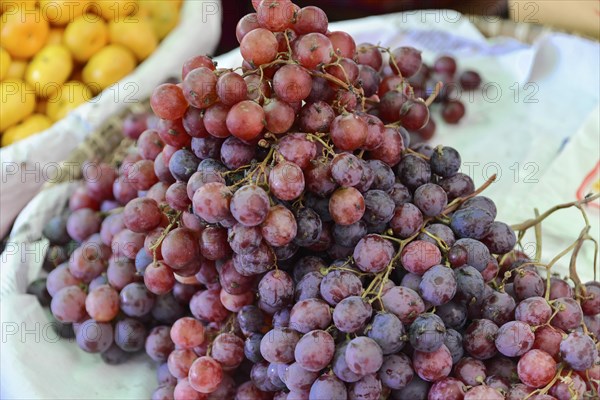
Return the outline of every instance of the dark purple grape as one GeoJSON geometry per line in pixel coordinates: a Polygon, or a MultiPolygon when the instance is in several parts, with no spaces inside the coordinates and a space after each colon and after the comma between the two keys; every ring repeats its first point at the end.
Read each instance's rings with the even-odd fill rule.
{"type": "Polygon", "coordinates": [[[245,340],[244,349],[244,354],[247,359],[253,363],[257,363],[263,361],[263,358],[260,351],[260,345],[263,335],[258,333],[253,333],[245,340]]]}
{"type": "Polygon", "coordinates": [[[583,317],[583,313],[579,304],[577,301],[571,298],[560,298],[555,300],[552,306],[557,311],[551,321],[552,325],[565,331],[573,330],[580,326],[583,317]]]}
{"type": "Polygon", "coordinates": [[[364,194],[365,206],[365,212],[363,218],[363,220],[372,225],[388,223],[392,218],[394,214],[395,204],[391,196],[382,190],[373,189],[368,191],[364,194]]]}
{"type": "Polygon", "coordinates": [[[113,343],[113,329],[111,323],[102,323],[89,319],[81,323],[76,331],[76,341],[81,349],[89,353],[101,353],[107,350],[113,343]]]}
{"type": "Polygon", "coordinates": [[[370,189],[380,190],[387,191],[391,189],[395,181],[395,177],[393,172],[389,165],[379,160],[369,160],[368,163],[372,170],[374,175],[374,179],[370,187],[370,189]]]}
{"type": "Polygon", "coordinates": [[[415,375],[411,381],[403,388],[392,392],[392,400],[427,400],[430,389],[431,384],[428,382],[415,375]]]}
{"type": "Polygon", "coordinates": [[[393,201],[396,207],[409,202],[412,202],[412,195],[410,191],[407,187],[400,183],[396,182],[388,192],[393,201]]]}
{"type": "Polygon", "coordinates": [[[120,306],[122,311],[127,315],[133,317],[141,317],[150,313],[155,302],[155,296],[150,292],[149,292],[144,283],[133,282],[125,286],[120,293],[120,306]]]}
{"type": "Polygon", "coordinates": [[[450,202],[456,198],[468,195],[475,191],[473,180],[469,176],[459,172],[452,176],[442,179],[439,184],[446,192],[448,196],[448,201],[450,202]]]}
{"type": "Polygon", "coordinates": [[[447,204],[447,196],[445,191],[438,185],[431,183],[427,183],[417,188],[414,193],[414,203],[422,212],[426,216],[432,217],[439,215],[443,211],[447,204]]]}
{"type": "Polygon", "coordinates": [[[462,342],[462,335],[457,331],[453,329],[447,329],[446,334],[444,340],[444,345],[447,347],[451,354],[454,365],[463,357],[464,353],[462,342]]]}
{"type": "Polygon", "coordinates": [[[305,247],[316,243],[323,228],[323,223],[321,222],[321,218],[318,213],[311,208],[303,207],[296,211],[294,215],[297,223],[297,228],[296,237],[292,240],[299,246],[305,247]]]}
{"type": "Polygon", "coordinates": [[[475,268],[467,265],[459,268],[455,270],[457,285],[457,293],[459,297],[468,303],[474,300],[482,300],[483,292],[485,284],[482,276],[475,268]]]}
{"type": "Polygon", "coordinates": [[[334,224],[332,232],[334,241],[340,246],[349,247],[354,247],[367,233],[367,224],[362,220],[350,225],[342,225],[334,224]]]}
{"type": "Polygon", "coordinates": [[[200,161],[191,151],[184,149],[180,149],[175,152],[171,157],[169,161],[169,169],[172,175],[178,180],[183,182],[187,182],[191,176],[197,169],[200,161]]]}
{"type": "Polygon", "coordinates": [[[159,322],[165,324],[173,324],[177,320],[185,315],[186,310],[175,298],[172,292],[161,296],[157,296],[154,306],[152,310],[152,316],[159,322]]]}
{"type": "Polygon", "coordinates": [[[356,275],[347,271],[334,270],[326,274],[320,285],[320,293],[323,299],[333,306],[337,304],[346,297],[353,296],[360,296],[363,290],[362,283],[356,275]]]}
{"type": "Polygon", "coordinates": [[[476,72],[471,70],[468,70],[463,72],[460,76],[459,80],[462,88],[466,90],[474,90],[479,87],[481,83],[481,79],[480,75],[476,72]]]}
{"type": "Polygon", "coordinates": [[[448,253],[448,259],[453,267],[459,267],[465,265],[471,266],[481,272],[487,268],[490,257],[490,252],[484,244],[474,239],[464,238],[456,241],[448,253]]]}
{"type": "Polygon", "coordinates": [[[261,302],[269,307],[269,309],[278,310],[290,304],[293,300],[294,290],[294,286],[292,278],[286,272],[279,270],[270,271],[261,278],[258,287],[258,295],[260,296],[261,302]]]}
{"type": "Polygon", "coordinates": [[[432,172],[440,177],[445,178],[453,176],[459,171],[461,164],[461,158],[459,153],[454,148],[440,145],[436,147],[431,155],[430,162],[432,172]]]}
{"type": "Polygon", "coordinates": [[[412,203],[405,203],[396,207],[394,214],[389,224],[395,235],[403,239],[410,237],[419,231],[423,223],[423,216],[420,210],[412,203]]]}
{"type": "Polygon", "coordinates": [[[467,309],[465,305],[461,303],[457,302],[453,300],[447,303],[436,308],[436,313],[443,321],[446,326],[453,329],[460,330],[463,328],[467,321],[467,309]]]}
{"type": "Polygon", "coordinates": [[[316,271],[308,273],[301,278],[298,282],[295,289],[295,301],[298,302],[302,300],[309,299],[316,299],[320,298],[320,286],[323,276],[320,272],[316,271]]]}
{"type": "Polygon", "coordinates": [[[509,295],[507,293],[494,291],[491,295],[486,297],[482,304],[482,317],[490,320],[500,326],[514,319],[514,313],[516,304],[514,299],[509,295]]]}
{"type": "Polygon", "coordinates": [[[528,270],[519,270],[514,276],[514,290],[518,299],[521,300],[531,297],[538,297],[543,296],[545,289],[545,282],[537,272],[538,271],[526,269],[528,270]]]}
{"type": "Polygon", "coordinates": [[[396,353],[404,347],[406,340],[404,327],[401,321],[393,314],[385,312],[386,313],[377,313],[373,318],[370,329],[367,331],[367,335],[376,342],[381,348],[384,355],[396,353]]]}
{"type": "Polygon", "coordinates": [[[403,157],[396,169],[396,174],[401,183],[408,187],[409,189],[413,190],[426,183],[430,182],[431,178],[431,168],[428,162],[419,156],[412,154],[408,154],[403,157]]]}
{"type": "Polygon", "coordinates": [[[457,100],[450,100],[444,104],[441,113],[442,117],[447,123],[452,124],[457,124],[464,116],[466,111],[466,107],[461,101],[457,100]]]}
{"type": "Polygon", "coordinates": [[[461,238],[482,239],[489,231],[494,218],[490,213],[480,208],[471,207],[469,208],[460,209],[453,213],[451,219],[450,226],[456,235],[461,238]]]}
{"type": "Polygon", "coordinates": [[[443,345],[446,332],[446,329],[442,320],[436,314],[425,314],[416,318],[409,328],[408,332],[410,343],[415,350],[426,352],[433,352],[439,349],[443,345]]]}

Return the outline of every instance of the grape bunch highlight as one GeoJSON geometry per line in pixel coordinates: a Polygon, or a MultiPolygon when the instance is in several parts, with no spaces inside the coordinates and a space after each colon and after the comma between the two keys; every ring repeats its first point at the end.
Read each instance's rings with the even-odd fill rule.
{"type": "Polygon", "coordinates": [[[157,365],[157,387],[150,396],[154,400],[296,400],[373,400],[590,399],[599,395],[600,283],[581,283],[575,271],[576,252],[589,237],[587,231],[567,250],[574,253],[569,281],[552,274],[551,264],[542,265],[518,249],[523,233],[532,227],[538,233],[545,214],[514,228],[497,220],[495,202],[481,194],[494,178],[476,190],[470,177],[460,172],[461,156],[453,147],[410,146],[410,131],[420,130],[429,120],[429,107],[443,87],[438,84],[428,99],[417,98],[409,80],[422,69],[420,51],[409,47],[392,48],[356,43],[346,32],[329,32],[326,14],[317,7],[299,8],[288,0],[252,1],[257,12],[241,18],[236,30],[245,64],[236,69],[220,69],[206,56],[193,57],[182,66],[182,82],[158,85],[150,99],[154,116],[133,116],[124,121],[124,135],[136,140],[117,167],[103,162],[83,165],[85,183],[71,194],[68,212],[52,218],[42,233],[52,243],[43,268],[49,273],[27,289],[52,310],[60,336],[74,337],[81,350],[98,354],[109,364],[125,363],[134,353],[145,352],[157,365]],[[394,78],[399,84],[381,97],[381,82],[394,78]]]}

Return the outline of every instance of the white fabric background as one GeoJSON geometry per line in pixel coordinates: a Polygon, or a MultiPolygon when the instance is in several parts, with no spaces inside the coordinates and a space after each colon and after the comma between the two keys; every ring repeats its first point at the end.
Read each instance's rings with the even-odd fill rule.
{"type": "MultiPolygon", "coordinates": [[[[484,167],[491,165],[489,174],[496,166],[503,176],[485,192],[498,203],[499,219],[512,224],[533,216],[533,206],[543,211],[554,204],[573,200],[578,187],[600,158],[599,93],[599,47],[597,43],[560,34],[549,35],[531,47],[506,39],[486,40],[466,18],[453,12],[443,11],[437,14],[427,13],[396,14],[334,24],[330,29],[350,31],[358,42],[369,41],[388,46],[411,44],[423,50],[424,59],[430,63],[439,52],[457,55],[460,69],[471,67],[481,72],[485,81],[501,88],[503,93],[495,103],[481,98],[468,104],[467,115],[458,126],[447,126],[437,117],[438,129],[433,142],[454,146],[460,151],[465,162],[473,163],[473,175],[478,185],[485,181],[484,167]],[[524,85],[529,82],[537,86],[536,103],[524,103],[524,85]],[[520,93],[515,102],[513,84],[520,86],[520,93]],[[517,179],[512,168],[515,163],[520,167],[517,179]],[[535,175],[524,178],[535,169],[535,175]]],[[[58,210],[68,197],[71,187],[66,185],[56,187],[35,198],[16,221],[9,247],[2,256],[0,298],[2,330],[1,347],[1,397],[7,399],[48,398],[98,399],[102,398],[133,399],[148,398],[156,384],[153,364],[142,356],[124,366],[105,366],[98,356],[85,354],[75,344],[62,341],[55,343],[51,332],[45,335],[46,313],[31,296],[22,294],[26,286],[39,272],[45,242],[24,243],[37,240],[45,221],[58,210]],[[25,335],[25,329],[38,332],[25,335]]],[[[544,224],[544,257],[546,261],[575,240],[582,226],[576,214],[564,212],[544,224]]],[[[586,281],[593,278],[591,263],[594,248],[585,245],[581,256],[582,276],[586,281]]],[[[216,59],[224,67],[239,65],[241,58],[235,51],[216,59]]],[[[592,235],[599,237],[599,213],[590,206],[590,219],[594,225],[592,235]]]]}

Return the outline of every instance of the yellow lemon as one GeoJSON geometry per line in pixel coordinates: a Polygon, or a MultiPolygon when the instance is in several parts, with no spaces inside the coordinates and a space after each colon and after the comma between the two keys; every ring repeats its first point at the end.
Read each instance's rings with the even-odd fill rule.
{"type": "Polygon", "coordinates": [[[66,25],[89,10],[93,9],[93,7],[90,0],[40,0],[39,8],[44,18],[51,24],[55,26],[62,26],[66,25]]]}
{"type": "Polygon", "coordinates": [[[118,81],[133,71],[136,65],[136,61],[133,53],[123,46],[114,44],[106,46],[102,49],[91,58],[85,66],[82,73],[83,80],[91,89],[95,94],[118,81]]]}
{"type": "Polygon", "coordinates": [[[18,123],[31,114],[35,108],[36,101],[34,89],[21,79],[6,79],[0,83],[0,132],[4,131],[8,128],[18,123]]]}
{"type": "Polygon", "coordinates": [[[146,59],[157,47],[158,41],[150,23],[144,19],[139,19],[137,23],[132,23],[126,20],[114,21],[109,22],[109,39],[111,43],[123,45],[133,52],[139,61],[146,59]]]}
{"type": "Polygon", "coordinates": [[[11,58],[9,53],[1,47],[0,48],[0,81],[6,78],[8,74],[10,63],[11,65],[11,58]]]}
{"type": "Polygon", "coordinates": [[[46,112],[48,116],[51,120],[56,121],[63,118],[72,110],[89,100],[93,97],[92,91],[84,83],[73,81],[69,81],[62,86],[54,97],[48,100],[46,112]]]}
{"type": "Polygon", "coordinates": [[[23,79],[27,68],[27,62],[22,60],[15,60],[13,59],[10,64],[8,68],[7,73],[5,78],[7,79],[12,78],[19,79],[23,79]]]}
{"type": "Polygon", "coordinates": [[[147,19],[151,24],[154,32],[158,39],[162,39],[168,35],[168,33],[176,27],[179,21],[179,3],[175,1],[147,0],[140,2],[140,12],[139,14],[142,19],[147,19]]]}
{"type": "Polygon", "coordinates": [[[25,79],[30,85],[34,87],[38,96],[46,98],[52,96],[69,77],[73,68],[73,64],[70,52],[64,45],[50,45],[43,48],[33,59],[28,66],[25,75],[25,79]]]}
{"type": "Polygon", "coordinates": [[[4,13],[0,19],[0,42],[5,50],[14,58],[27,59],[36,54],[46,43],[49,32],[49,27],[48,23],[41,14],[39,9],[21,8],[12,8],[11,10],[4,13]]]}
{"type": "MultiPolygon", "coordinates": [[[[99,0],[91,2],[94,4],[89,9],[94,11],[94,12],[103,17],[107,21],[121,21],[127,19],[127,17],[138,12],[139,8],[139,4],[138,0],[99,0]]],[[[132,18],[130,22],[136,22],[132,18]]]]}
{"type": "Polygon", "coordinates": [[[80,62],[84,62],[88,60],[96,53],[108,43],[108,29],[105,22],[98,16],[91,14],[85,14],[77,18],[66,26],[64,37],[64,43],[70,50],[75,60],[80,62]]]}
{"type": "Polygon", "coordinates": [[[52,122],[47,116],[40,114],[32,114],[19,124],[7,129],[2,136],[1,141],[1,146],[6,146],[49,128],[52,124],[52,122]]]}
{"type": "Polygon", "coordinates": [[[54,44],[61,44],[63,40],[64,30],[63,28],[56,28],[56,27],[50,29],[48,37],[46,42],[46,46],[54,44]]]}

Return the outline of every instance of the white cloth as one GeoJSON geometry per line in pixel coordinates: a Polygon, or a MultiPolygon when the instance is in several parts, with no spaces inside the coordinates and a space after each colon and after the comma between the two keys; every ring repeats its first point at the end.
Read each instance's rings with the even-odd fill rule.
{"type": "MultiPolygon", "coordinates": [[[[599,160],[598,92],[599,48],[597,43],[561,34],[549,35],[532,47],[508,39],[486,40],[465,17],[450,11],[428,12],[397,14],[331,24],[331,30],[344,30],[352,34],[358,43],[368,41],[388,46],[411,44],[423,50],[424,59],[430,63],[439,52],[458,55],[459,69],[473,68],[481,72],[485,82],[503,90],[497,101],[491,87],[486,102],[481,93],[468,105],[466,118],[457,126],[448,126],[437,117],[438,129],[433,141],[456,147],[462,153],[463,161],[472,166],[476,184],[484,183],[484,165],[492,175],[497,167],[503,176],[485,192],[498,203],[499,219],[512,224],[531,217],[535,206],[542,211],[556,203],[574,200],[576,191],[599,160]],[[566,138],[572,138],[560,153],[566,138]],[[528,81],[538,86],[525,86],[528,81]]],[[[153,367],[146,357],[141,356],[123,366],[105,366],[99,357],[83,353],[75,344],[62,341],[55,343],[51,332],[44,335],[44,324],[49,323],[46,314],[33,297],[22,294],[26,286],[39,272],[45,242],[24,243],[38,240],[44,224],[68,198],[71,187],[62,185],[45,192],[26,207],[15,224],[10,243],[2,257],[0,297],[2,330],[1,352],[2,386],[1,397],[7,399],[44,398],[50,399],[63,398],[95,399],[104,398],[135,399],[148,398],[156,384],[153,367]],[[24,336],[26,329],[39,333],[24,336]]],[[[558,216],[543,224],[545,261],[575,240],[581,228],[578,216],[558,216]]],[[[241,56],[235,51],[217,58],[221,67],[240,66],[241,56]]],[[[590,221],[595,224],[591,233],[598,239],[598,213],[590,207],[590,221]]],[[[581,263],[589,263],[593,255],[593,247],[586,245],[582,251],[581,263]]],[[[593,277],[591,266],[582,273],[583,280],[593,277]]],[[[564,272],[566,261],[557,266],[564,272]]]]}

